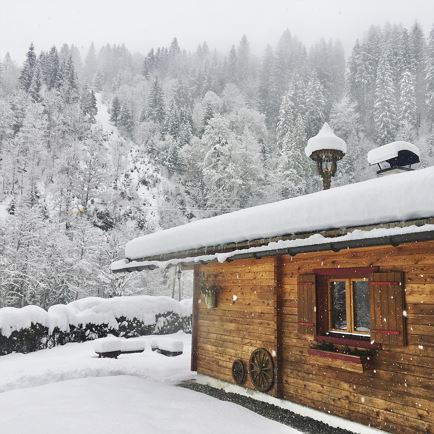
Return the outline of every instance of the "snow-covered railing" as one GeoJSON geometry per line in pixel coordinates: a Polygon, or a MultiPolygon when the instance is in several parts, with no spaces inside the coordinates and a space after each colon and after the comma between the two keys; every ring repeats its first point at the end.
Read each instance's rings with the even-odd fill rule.
{"type": "Polygon", "coordinates": [[[80,342],[106,336],[108,333],[124,337],[130,337],[153,334],[165,334],[180,331],[191,332],[191,316],[192,306],[191,299],[179,301],[163,296],[131,296],[106,299],[95,297],[91,297],[78,300],[66,305],[55,305],[46,310],[36,306],[26,306],[20,309],[10,307],[0,308],[0,355],[12,352],[29,352],[70,342],[80,342]]]}

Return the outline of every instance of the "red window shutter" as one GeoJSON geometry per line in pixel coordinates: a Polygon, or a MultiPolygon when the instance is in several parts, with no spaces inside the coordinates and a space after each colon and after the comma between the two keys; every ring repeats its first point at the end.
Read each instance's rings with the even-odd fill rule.
{"type": "Polygon", "coordinates": [[[312,273],[307,274],[300,274],[298,280],[298,329],[299,333],[309,335],[314,335],[316,330],[316,275],[312,273]]]}
{"type": "Polygon", "coordinates": [[[370,287],[370,312],[371,334],[371,340],[377,343],[394,346],[402,346],[406,344],[406,323],[404,315],[405,305],[404,297],[403,272],[386,272],[372,273],[369,283],[370,287]]]}

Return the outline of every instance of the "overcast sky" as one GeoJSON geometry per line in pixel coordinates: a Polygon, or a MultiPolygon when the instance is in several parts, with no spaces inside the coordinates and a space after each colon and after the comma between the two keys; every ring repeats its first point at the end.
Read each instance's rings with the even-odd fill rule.
{"type": "Polygon", "coordinates": [[[347,53],[357,37],[361,37],[370,24],[382,24],[387,21],[410,26],[416,19],[427,32],[434,23],[434,0],[0,0],[0,57],[9,51],[17,61],[22,61],[29,44],[33,40],[37,50],[46,49],[54,44],[73,43],[85,50],[92,41],[98,46],[107,43],[125,43],[131,50],[145,53],[154,46],[168,45],[174,36],[178,37],[181,47],[194,50],[199,42],[206,40],[212,48],[227,49],[245,33],[256,53],[263,49],[268,42],[274,44],[284,29],[288,28],[308,46],[321,37],[342,40],[347,53]]]}

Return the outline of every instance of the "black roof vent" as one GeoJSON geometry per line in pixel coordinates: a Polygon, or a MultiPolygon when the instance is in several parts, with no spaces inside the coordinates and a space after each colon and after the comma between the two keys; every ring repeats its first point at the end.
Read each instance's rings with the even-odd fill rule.
{"type": "Polygon", "coordinates": [[[402,141],[396,141],[376,148],[368,152],[368,161],[370,165],[378,165],[379,169],[376,173],[379,175],[395,173],[406,171],[413,170],[411,166],[420,162],[420,152],[418,147],[408,142],[402,141]]]}

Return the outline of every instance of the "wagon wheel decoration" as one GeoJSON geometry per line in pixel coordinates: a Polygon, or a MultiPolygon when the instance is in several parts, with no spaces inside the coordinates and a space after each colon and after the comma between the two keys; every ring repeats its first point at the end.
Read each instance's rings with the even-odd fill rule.
{"type": "Polygon", "coordinates": [[[232,365],[232,376],[236,384],[240,385],[244,383],[246,379],[246,369],[244,364],[242,360],[238,359],[235,359],[232,365]]]}
{"type": "Polygon", "coordinates": [[[262,392],[266,392],[270,390],[273,385],[274,381],[274,365],[272,357],[270,353],[266,349],[262,348],[258,348],[252,352],[249,361],[249,372],[251,381],[254,386],[258,390],[262,392]]]}

